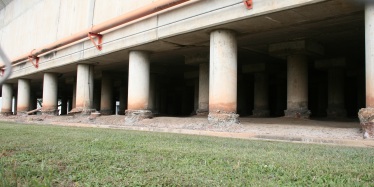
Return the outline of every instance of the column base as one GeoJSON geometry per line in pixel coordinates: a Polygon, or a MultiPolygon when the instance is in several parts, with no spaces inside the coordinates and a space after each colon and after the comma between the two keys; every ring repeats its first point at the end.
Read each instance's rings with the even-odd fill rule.
{"type": "Polygon", "coordinates": [[[13,115],[13,112],[1,112],[0,115],[4,116],[8,116],[13,115]]]}
{"type": "Polygon", "coordinates": [[[251,116],[256,117],[268,117],[270,116],[270,112],[269,110],[259,109],[254,109],[253,111],[252,109],[253,115],[251,116]]]}
{"type": "Polygon", "coordinates": [[[201,116],[208,116],[209,112],[208,110],[204,109],[197,109],[196,111],[196,115],[201,116]]]}
{"type": "Polygon", "coordinates": [[[149,110],[126,110],[125,113],[125,122],[128,123],[134,123],[144,119],[148,119],[153,117],[153,115],[151,111],[149,110]]]}
{"type": "Polygon", "coordinates": [[[364,133],[363,136],[364,139],[374,139],[374,108],[363,108],[359,110],[358,114],[359,120],[360,118],[360,123],[362,127],[364,133]]]}
{"type": "Polygon", "coordinates": [[[332,118],[342,118],[346,117],[347,112],[346,111],[344,108],[333,108],[331,107],[326,110],[327,112],[327,117],[332,118]]]}
{"type": "Polygon", "coordinates": [[[286,109],[288,110],[284,110],[285,116],[286,117],[292,118],[309,119],[311,114],[311,111],[307,109],[286,109]]]}
{"type": "Polygon", "coordinates": [[[103,115],[112,115],[113,114],[113,110],[100,110],[100,114],[103,115]]]}
{"type": "Polygon", "coordinates": [[[238,117],[239,119],[239,115],[235,113],[223,113],[209,112],[208,119],[209,123],[217,125],[223,125],[238,124],[240,123],[238,117]]]}
{"type": "Polygon", "coordinates": [[[71,110],[68,114],[79,115],[91,115],[91,113],[96,111],[96,109],[88,109],[82,108],[78,107],[80,108],[75,108],[71,110]]]}
{"type": "Polygon", "coordinates": [[[28,116],[27,111],[17,111],[17,114],[15,115],[20,116],[28,116]]]}
{"type": "Polygon", "coordinates": [[[58,110],[56,109],[54,110],[41,110],[42,115],[54,115],[52,116],[58,115],[58,110]]]}

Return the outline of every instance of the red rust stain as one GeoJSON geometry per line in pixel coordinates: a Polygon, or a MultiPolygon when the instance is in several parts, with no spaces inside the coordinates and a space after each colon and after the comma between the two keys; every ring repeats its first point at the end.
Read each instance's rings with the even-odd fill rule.
{"type": "Polygon", "coordinates": [[[147,109],[147,102],[138,102],[136,103],[129,103],[128,106],[128,110],[143,110],[147,109]]]}
{"type": "Polygon", "coordinates": [[[218,104],[209,103],[209,111],[212,112],[216,112],[218,111],[224,113],[236,113],[237,103],[216,103],[218,104]]]}
{"type": "Polygon", "coordinates": [[[366,107],[373,107],[374,109],[374,97],[370,96],[366,96],[366,107]]]}

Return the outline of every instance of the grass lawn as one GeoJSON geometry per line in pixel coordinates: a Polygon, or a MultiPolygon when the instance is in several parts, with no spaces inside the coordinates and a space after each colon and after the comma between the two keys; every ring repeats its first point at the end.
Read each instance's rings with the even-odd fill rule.
{"type": "Polygon", "coordinates": [[[256,141],[159,133],[153,133],[107,129],[79,128],[35,125],[23,125],[12,123],[0,122],[0,186],[374,186],[374,148],[356,148],[320,145],[256,141]]]}

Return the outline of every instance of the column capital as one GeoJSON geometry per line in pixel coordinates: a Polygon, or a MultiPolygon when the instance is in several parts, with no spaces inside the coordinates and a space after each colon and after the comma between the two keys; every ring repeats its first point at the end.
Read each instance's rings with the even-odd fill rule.
{"type": "Polygon", "coordinates": [[[320,60],[315,61],[314,66],[316,67],[314,68],[321,69],[338,68],[345,68],[347,64],[346,59],[347,58],[341,57],[337,58],[333,58],[320,60]]]}
{"type": "Polygon", "coordinates": [[[185,55],[185,64],[188,65],[197,65],[205,63],[209,63],[209,53],[205,52],[207,53],[198,53],[187,55],[185,55]]]}
{"type": "Polygon", "coordinates": [[[278,43],[273,44],[269,45],[269,53],[274,56],[282,58],[284,58],[291,55],[309,55],[316,56],[323,55],[324,53],[324,47],[318,43],[313,41],[307,40],[301,40],[297,41],[293,41],[278,43]]]}

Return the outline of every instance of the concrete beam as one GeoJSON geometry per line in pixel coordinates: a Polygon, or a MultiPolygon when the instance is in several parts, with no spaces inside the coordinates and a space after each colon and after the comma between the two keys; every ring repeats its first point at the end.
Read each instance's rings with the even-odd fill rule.
{"type": "Polygon", "coordinates": [[[324,50],[323,46],[315,42],[307,40],[298,40],[300,41],[295,41],[279,43],[269,45],[269,53],[274,56],[285,58],[290,55],[295,55],[299,54],[306,55],[322,55],[324,54],[324,50]]]}

